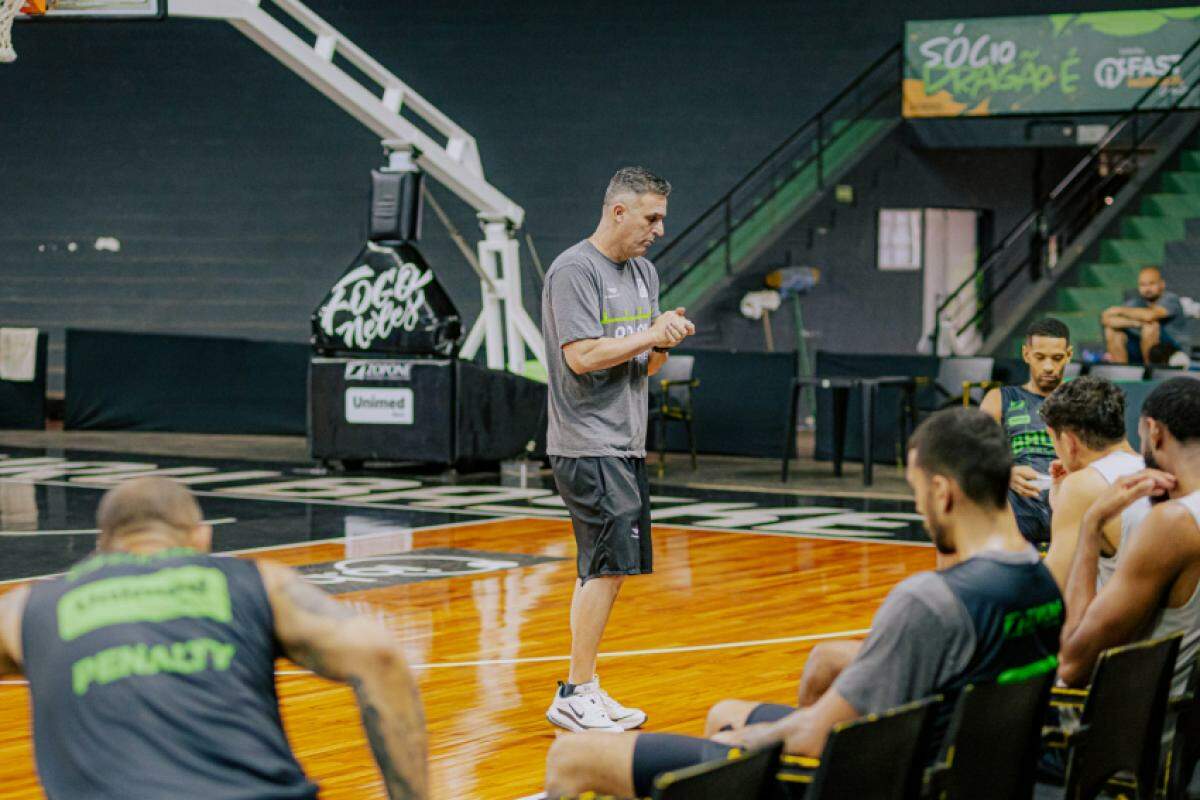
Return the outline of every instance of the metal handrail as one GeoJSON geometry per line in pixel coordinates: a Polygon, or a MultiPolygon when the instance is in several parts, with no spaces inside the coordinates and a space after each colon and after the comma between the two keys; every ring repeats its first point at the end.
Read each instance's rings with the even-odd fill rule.
{"type": "MultiPolygon", "coordinates": [[[[706,222],[720,211],[725,216],[724,235],[714,246],[707,249],[697,261],[707,257],[722,241],[728,243],[731,233],[744,222],[744,217],[736,223],[732,222],[732,199],[742,189],[763,172],[784,152],[816,126],[818,134],[816,152],[805,159],[796,171],[801,171],[816,160],[820,171],[824,150],[849,130],[849,125],[826,141],[823,130],[826,116],[841,102],[870,78],[881,66],[901,52],[902,43],[898,42],[879,56],[847,85],[743,175],[738,181],[715,202],[707,208],[657,253],[654,260],[660,262],[706,222]]],[[[857,121],[897,89],[891,85],[886,91],[875,97],[851,121],[857,121]]],[[[663,292],[673,288],[689,273],[685,268],[665,283],[663,292]]],[[[767,194],[767,198],[773,197],[780,187],[775,187],[767,194]]]]}
{"type": "MultiPolygon", "coordinates": [[[[1184,52],[1176,63],[1177,68],[1160,76],[1110,128],[1106,135],[1062,178],[1039,205],[1018,222],[1002,241],[985,255],[977,269],[960,283],[936,308],[931,336],[932,353],[936,354],[941,330],[941,314],[969,286],[988,274],[1000,260],[1001,256],[1033,226],[1043,219],[1054,203],[1082,185],[1079,181],[1097,161],[1128,124],[1133,123],[1133,139],[1128,152],[1118,164],[1111,168],[1110,178],[1120,174],[1120,170],[1136,157],[1139,147],[1199,86],[1195,83],[1168,108],[1142,109],[1142,105],[1170,78],[1178,74],[1185,61],[1200,45],[1199,37],[1184,52]],[[1141,113],[1160,113],[1159,119],[1147,130],[1139,131],[1136,121],[1141,113]]],[[[975,314],[953,332],[956,338],[978,321],[994,302],[996,298],[1017,277],[1024,265],[1023,261],[985,298],[979,300],[975,314]]]]}

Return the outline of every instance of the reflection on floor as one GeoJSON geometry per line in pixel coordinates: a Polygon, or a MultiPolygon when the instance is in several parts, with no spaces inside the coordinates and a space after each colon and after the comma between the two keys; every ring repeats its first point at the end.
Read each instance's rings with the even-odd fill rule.
{"type": "MultiPolygon", "coordinates": [[[[369,602],[382,609],[418,672],[429,724],[434,798],[516,798],[539,790],[545,751],[556,734],[543,717],[555,682],[566,672],[568,606],[575,566],[569,524],[553,491],[541,480],[509,487],[495,479],[453,484],[410,476],[311,476],[285,464],[68,453],[51,455],[9,449],[0,468],[0,592],[27,578],[60,571],[94,547],[94,508],[104,488],[130,474],[166,473],[190,483],[215,529],[217,550],[296,564],[343,599],[369,602]]],[[[902,578],[935,562],[909,503],[895,500],[773,495],[673,487],[655,498],[655,574],[629,580],[612,618],[600,665],[605,687],[621,700],[649,711],[648,730],[699,733],[707,706],[730,694],[788,703],[806,653],[822,639],[862,633],[886,592],[902,578]]],[[[383,797],[349,691],[281,663],[280,690],[288,731],[304,765],[322,785],[324,798],[383,797]]],[[[0,784],[5,798],[39,798],[29,747],[27,692],[19,682],[0,684],[0,784]]]]}

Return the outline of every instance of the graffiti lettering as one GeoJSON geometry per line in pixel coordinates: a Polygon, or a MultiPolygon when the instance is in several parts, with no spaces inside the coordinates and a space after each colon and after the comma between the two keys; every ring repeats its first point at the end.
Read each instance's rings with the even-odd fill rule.
{"type": "Polygon", "coordinates": [[[1013,62],[1017,55],[1017,46],[1012,40],[992,41],[990,35],[985,34],[973,42],[962,34],[964,26],[960,24],[953,30],[953,37],[941,36],[932,38],[920,45],[919,50],[925,60],[923,65],[927,68],[940,68],[957,69],[964,66],[975,68],[993,65],[1005,65],[1013,62]]]}
{"type": "Polygon", "coordinates": [[[392,267],[376,275],[369,265],[364,264],[344,275],[332,289],[330,300],[320,311],[320,325],[326,335],[341,337],[348,348],[367,349],[376,339],[386,339],[396,330],[412,331],[418,322],[421,310],[425,303],[424,286],[434,279],[432,272],[427,270],[423,272],[414,264],[407,262],[397,267],[392,267]],[[342,312],[352,315],[339,323],[336,318],[342,312]]]}

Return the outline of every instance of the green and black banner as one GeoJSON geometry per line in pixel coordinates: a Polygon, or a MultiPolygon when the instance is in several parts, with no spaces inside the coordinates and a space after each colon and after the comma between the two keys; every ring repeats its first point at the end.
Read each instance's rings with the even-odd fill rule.
{"type": "MultiPolygon", "coordinates": [[[[1189,91],[1179,60],[1200,37],[1200,7],[1153,10],[923,21],[906,23],[902,113],[906,117],[950,117],[1122,111],[1131,108],[1162,76],[1167,76],[1155,91],[1163,97],[1155,106],[1163,106],[1189,91]]],[[[1200,63],[1199,47],[1188,59],[1189,63],[1200,63]]],[[[1188,106],[1198,104],[1189,96],[1188,106]]]]}

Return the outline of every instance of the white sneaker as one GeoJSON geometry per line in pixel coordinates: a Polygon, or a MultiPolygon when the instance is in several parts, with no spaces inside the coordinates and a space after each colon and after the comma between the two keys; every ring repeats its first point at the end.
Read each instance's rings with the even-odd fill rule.
{"type": "Polygon", "coordinates": [[[639,709],[625,707],[610,696],[600,685],[598,676],[594,676],[591,682],[576,687],[576,692],[595,693],[599,698],[609,718],[624,730],[631,730],[641,726],[647,721],[647,715],[639,709]]]}
{"type": "Polygon", "coordinates": [[[571,695],[563,696],[562,691],[564,684],[559,682],[554,699],[545,715],[552,724],[573,732],[601,731],[610,732],[621,732],[625,729],[609,718],[598,691],[583,691],[585,687],[593,684],[578,685],[571,695]]]}

